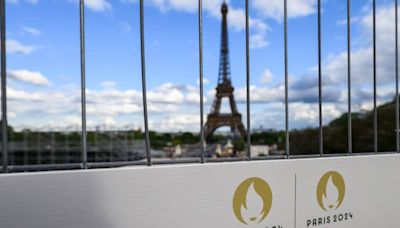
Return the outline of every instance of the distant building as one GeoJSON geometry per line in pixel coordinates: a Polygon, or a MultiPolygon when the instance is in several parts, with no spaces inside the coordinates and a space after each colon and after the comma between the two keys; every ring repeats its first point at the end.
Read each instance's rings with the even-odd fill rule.
{"type": "Polygon", "coordinates": [[[228,140],[226,144],[227,145],[222,146],[219,144],[217,144],[215,152],[218,157],[232,157],[234,154],[234,145],[233,145],[231,140],[228,140]]]}
{"type": "Polygon", "coordinates": [[[271,150],[271,146],[267,145],[251,145],[250,149],[252,158],[253,157],[264,156],[270,155],[271,150]]]}
{"type": "Polygon", "coordinates": [[[215,152],[217,156],[222,156],[222,146],[219,144],[217,144],[215,152]]]}
{"type": "Polygon", "coordinates": [[[177,145],[175,148],[175,151],[174,155],[178,157],[182,156],[183,153],[181,145],[177,145]]]}

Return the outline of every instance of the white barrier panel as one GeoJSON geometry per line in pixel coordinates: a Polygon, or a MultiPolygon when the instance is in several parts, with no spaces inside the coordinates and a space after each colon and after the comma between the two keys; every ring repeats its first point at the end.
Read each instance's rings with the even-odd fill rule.
{"type": "Polygon", "coordinates": [[[400,155],[375,156],[248,162],[219,164],[162,166],[99,170],[0,175],[0,227],[5,228],[177,228],[220,228],[224,227],[285,228],[297,227],[306,228],[316,227],[321,228],[376,228],[380,227],[395,228],[400,227],[400,155]]]}

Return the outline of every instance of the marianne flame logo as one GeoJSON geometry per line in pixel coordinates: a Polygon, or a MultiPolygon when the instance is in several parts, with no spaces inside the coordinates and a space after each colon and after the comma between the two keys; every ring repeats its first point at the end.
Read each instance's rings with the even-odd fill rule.
{"type": "Polygon", "coordinates": [[[346,191],[345,181],[341,174],[335,171],[331,171],[324,174],[321,178],[318,185],[317,190],[317,200],[321,208],[326,211],[330,211],[338,209],[343,203],[346,191]]]}
{"type": "Polygon", "coordinates": [[[267,216],[271,210],[273,197],[272,195],[272,191],[268,183],[264,180],[260,178],[256,177],[251,178],[247,179],[240,184],[236,190],[233,197],[233,211],[236,217],[241,223],[246,224],[250,224],[259,223],[263,221],[267,216]]]}

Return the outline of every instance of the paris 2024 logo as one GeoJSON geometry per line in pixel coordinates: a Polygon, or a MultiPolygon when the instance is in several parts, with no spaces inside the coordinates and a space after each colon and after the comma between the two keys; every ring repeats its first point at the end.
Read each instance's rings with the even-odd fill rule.
{"type": "Polygon", "coordinates": [[[234,194],[233,199],[233,211],[236,218],[242,223],[247,225],[261,223],[267,216],[271,210],[273,198],[272,191],[269,185],[266,181],[261,178],[257,177],[253,177],[247,179],[240,184],[237,188],[234,194]]]}

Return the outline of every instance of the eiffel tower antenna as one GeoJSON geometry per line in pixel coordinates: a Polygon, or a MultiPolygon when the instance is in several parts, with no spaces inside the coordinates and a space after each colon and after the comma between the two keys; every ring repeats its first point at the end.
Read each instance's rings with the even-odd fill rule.
{"type": "Polygon", "coordinates": [[[216,94],[212,108],[211,112],[208,116],[207,121],[204,128],[204,134],[206,139],[210,137],[215,131],[217,129],[224,126],[229,126],[233,134],[239,133],[242,137],[246,137],[247,133],[242,122],[242,115],[238,112],[234,96],[234,89],[231,82],[230,70],[229,53],[228,33],[228,29],[227,16],[229,11],[227,3],[224,1],[221,7],[222,18],[221,35],[220,62],[218,80],[218,84],[216,88],[216,94]],[[229,98],[229,102],[231,110],[231,113],[226,114],[224,113],[220,113],[221,107],[221,102],[224,97],[229,98]]]}
{"type": "Polygon", "coordinates": [[[228,29],[227,19],[228,11],[228,6],[224,0],[224,1],[221,7],[222,18],[221,33],[221,40],[220,59],[219,74],[218,83],[224,83],[222,82],[228,83],[229,80],[230,82],[230,69],[229,54],[229,50],[228,29]]]}

